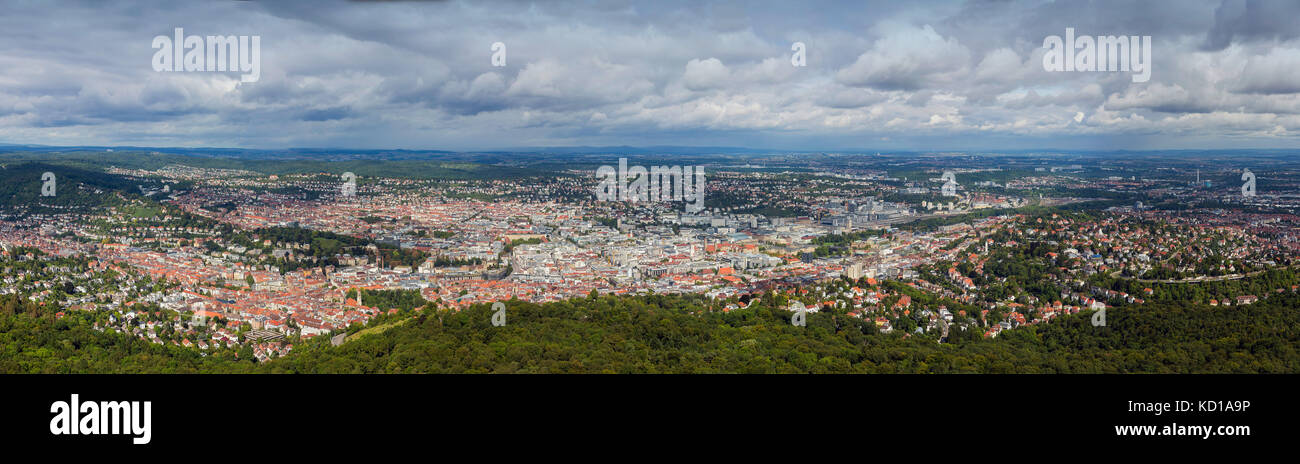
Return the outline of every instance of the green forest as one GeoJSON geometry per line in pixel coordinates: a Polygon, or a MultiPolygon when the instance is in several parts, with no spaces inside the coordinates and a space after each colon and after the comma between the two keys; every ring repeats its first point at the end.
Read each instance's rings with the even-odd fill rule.
{"type": "Polygon", "coordinates": [[[136,190],[137,184],[130,183],[125,178],[96,171],[38,162],[6,163],[0,164],[7,182],[0,183],[0,212],[45,213],[53,209],[59,211],[87,211],[97,207],[125,205],[131,199],[141,199],[136,190]],[[43,176],[47,171],[54,174],[54,196],[42,196],[43,176]],[[108,191],[116,194],[101,194],[108,191]]]}
{"type": "Polygon", "coordinates": [[[7,373],[544,373],[1300,373],[1300,355],[1295,352],[1300,331],[1300,296],[1287,291],[1250,305],[1230,308],[1160,303],[1108,309],[1105,327],[1091,326],[1088,313],[1061,317],[1049,324],[1019,327],[989,340],[973,332],[954,334],[943,344],[930,335],[879,334],[872,323],[833,309],[809,314],[806,327],[792,326],[783,295],[766,295],[751,307],[724,312],[706,297],[686,295],[598,296],[544,304],[507,301],[508,325],[492,327],[490,305],[477,305],[459,312],[425,309],[396,320],[388,317],[371,322],[387,326],[333,348],[323,337],[298,342],[290,355],[260,364],[224,351],[204,357],[194,350],[153,344],[129,336],[90,328],[91,314],[72,312],[58,319],[50,311],[10,296],[0,297],[0,372],[7,373]]]}

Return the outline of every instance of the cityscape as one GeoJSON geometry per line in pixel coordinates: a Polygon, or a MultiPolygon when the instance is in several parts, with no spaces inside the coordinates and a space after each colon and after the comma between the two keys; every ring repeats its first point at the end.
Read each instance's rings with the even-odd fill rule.
{"type": "Polygon", "coordinates": [[[1259,443],[1287,444],[1300,408],[1293,383],[1300,372],[1300,78],[1300,3],[1293,0],[809,0],[370,0],[184,1],[0,0],[0,378],[8,394],[0,440],[9,449],[138,457],[333,457],[344,450],[439,457],[438,444],[475,452],[562,449],[567,459],[584,444],[678,451],[688,442],[754,443],[806,453],[823,442],[818,425],[851,421],[850,442],[913,452],[1092,452],[1113,460],[1126,446],[1146,451],[1256,450],[1259,443]]]}
{"type": "MultiPolygon", "coordinates": [[[[541,169],[573,155],[521,153],[504,174],[487,164],[451,179],[442,172],[359,176],[327,161],[277,175],[285,161],[268,160],[269,173],[234,168],[241,160],[166,154],[16,151],[4,156],[6,169],[18,174],[0,229],[5,287],[1,294],[58,320],[226,361],[272,365],[306,343],[332,347],[436,314],[461,312],[502,302],[545,304],[599,297],[698,295],[706,312],[743,313],[762,303],[794,327],[810,314],[858,320],[872,336],[952,344],[977,339],[995,343],[1000,334],[1073,316],[1102,331],[1109,311],[1140,311],[1159,303],[1215,308],[1242,307],[1275,299],[1289,305],[1300,284],[1292,270],[1300,247],[1295,210],[1300,205],[1299,164],[1266,152],[1187,152],[1176,163],[1142,156],[1075,153],[1011,154],[920,153],[847,155],[836,153],[694,155],[707,177],[703,209],[689,213],[690,202],[599,200],[597,168],[541,169]],[[56,195],[41,196],[41,173],[54,173],[56,195]],[[1254,185],[1234,180],[1252,167],[1261,172],[1254,185]],[[1244,165],[1239,169],[1224,167],[1225,157],[1244,165]]],[[[375,170],[408,162],[375,160],[375,170]]]]}

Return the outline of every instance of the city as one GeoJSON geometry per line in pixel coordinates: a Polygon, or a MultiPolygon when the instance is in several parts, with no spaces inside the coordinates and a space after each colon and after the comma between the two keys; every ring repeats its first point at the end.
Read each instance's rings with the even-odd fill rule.
{"type": "Polygon", "coordinates": [[[1293,0],[739,0],[374,0],[176,1],[0,0],[0,380],[6,385],[0,445],[44,457],[336,459],[346,452],[438,458],[450,450],[493,458],[507,451],[619,458],[604,448],[684,454],[706,442],[735,460],[739,449],[816,453],[841,436],[852,447],[955,458],[975,452],[1013,459],[1144,453],[1258,452],[1265,443],[1289,451],[1300,405],[1300,122],[1300,3],[1293,0]]]}
{"type": "MultiPolygon", "coordinates": [[[[1294,293],[1300,283],[1291,271],[1300,252],[1300,186],[1291,181],[1300,165],[1276,165],[1263,174],[1264,190],[1246,192],[1222,179],[1236,173],[1212,166],[1217,153],[1189,156],[1185,162],[1154,166],[1141,160],[1075,154],[1070,164],[1057,165],[1053,155],[966,155],[969,158],[995,158],[1007,168],[968,170],[949,166],[952,155],[870,155],[848,158],[835,154],[752,156],[738,168],[730,159],[702,163],[708,173],[703,210],[690,213],[687,202],[599,201],[595,170],[568,168],[547,173],[519,158],[514,167],[527,170],[500,180],[487,166],[480,175],[454,179],[339,175],[328,161],[311,165],[311,172],[268,174],[243,169],[199,168],[184,163],[213,163],[186,156],[155,154],[156,160],[133,162],[130,153],[44,153],[40,169],[53,169],[57,177],[92,179],[88,183],[63,182],[56,185],[71,198],[34,195],[24,203],[18,189],[40,190],[38,178],[15,184],[0,232],[4,244],[4,292],[55,310],[55,317],[84,320],[96,330],[130,335],[156,345],[172,345],[201,355],[264,362],[286,355],[305,340],[328,339],[331,345],[418,314],[512,301],[548,304],[592,295],[703,295],[711,311],[743,310],[753,301],[777,294],[809,311],[844,315],[870,323],[882,336],[896,332],[945,344],[958,332],[996,339],[1004,330],[1052,322],[1057,316],[1142,307],[1145,302],[1245,306],[1279,293],[1294,293]],[[92,159],[121,161],[98,172],[60,175],[59,168],[92,159]]],[[[533,155],[534,165],[555,157],[533,155]]]]}

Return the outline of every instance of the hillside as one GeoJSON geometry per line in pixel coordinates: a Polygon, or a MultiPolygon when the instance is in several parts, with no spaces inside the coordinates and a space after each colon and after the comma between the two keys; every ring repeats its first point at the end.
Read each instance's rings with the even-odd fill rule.
{"type": "Polygon", "coordinates": [[[373,322],[387,327],[333,348],[323,339],[302,342],[287,357],[261,364],[235,359],[233,352],[201,357],[193,350],[153,345],[127,336],[93,331],[75,313],[61,319],[9,300],[0,305],[0,372],[78,372],[445,373],[449,372],[538,373],[725,373],[1299,373],[1300,356],[1295,349],[1300,333],[1300,296],[1284,293],[1245,307],[1226,308],[1148,304],[1129,309],[1110,308],[1106,327],[1092,327],[1086,314],[1066,316],[1051,324],[1012,329],[991,340],[972,334],[952,337],[954,343],[938,344],[931,337],[876,333],[872,324],[840,313],[810,313],[807,327],[792,327],[789,312],[756,304],[749,309],[708,312],[708,300],[692,296],[653,296],[584,298],[540,305],[510,302],[506,327],[491,327],[489,306],[481,305],[459,312],[416,313],[407,323],[373,322]]]}
{"type": "Polygon", "coordinates": [[[67,212],[96,207],[120,205],[129,200],[141,199],[137,185],[121,176],[106,174],[97,170],[87,169],[66,165],[41,162],[0,162],[0,171],[7,181],[0,183],[0,210],[14,213],[67,212]],[[42,176],[46,171],[55,174],[55,196],[42,196],[42,176]]]}

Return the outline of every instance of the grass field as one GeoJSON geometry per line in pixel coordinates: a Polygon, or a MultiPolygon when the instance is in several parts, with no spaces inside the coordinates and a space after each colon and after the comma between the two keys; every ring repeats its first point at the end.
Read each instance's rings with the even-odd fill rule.
{"type": "Polygon", "coordinates": [[[402,325],[411,319],[403,319],[401,320],[363,329],[354,334],[347,336],[344,343],[346,343],[364,336],[374,334],[380,334],[387,330],[402,325]]]}

